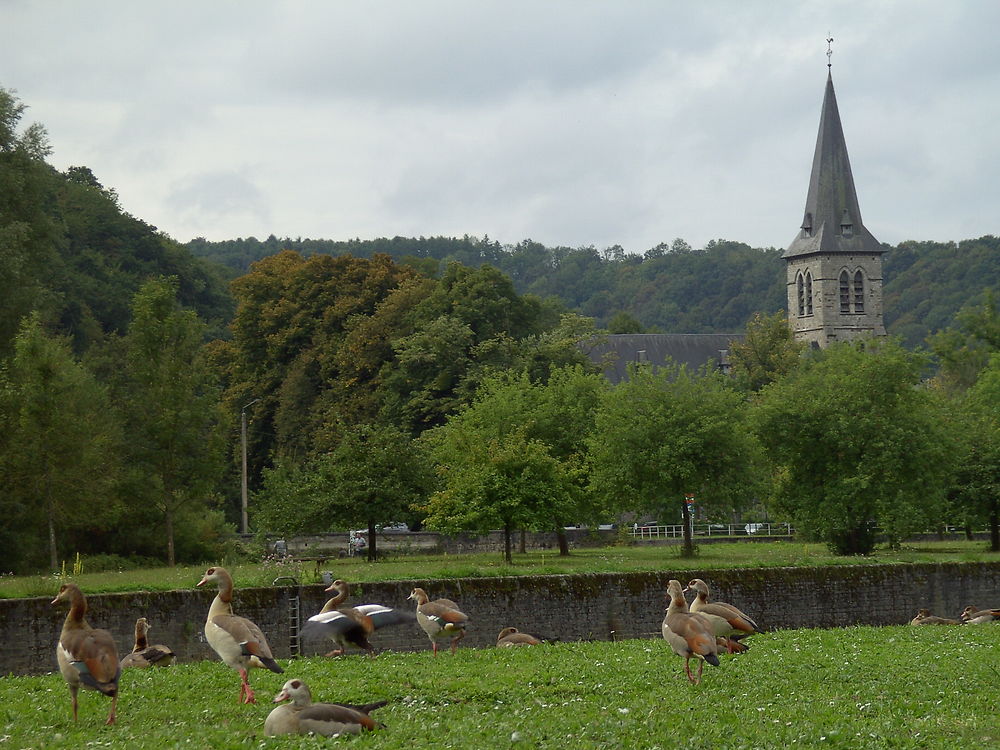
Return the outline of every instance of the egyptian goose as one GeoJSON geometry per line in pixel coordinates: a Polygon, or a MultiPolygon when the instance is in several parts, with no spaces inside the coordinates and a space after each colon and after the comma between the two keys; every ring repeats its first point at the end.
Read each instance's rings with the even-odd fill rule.
{"type": "Polygon", "coordinates": [[[218,592],[211,605],[204,629],[206,640],[227,665],[239,672],[241,680],[240,701],[244,703],[255,703],[255,695],[248,682],[247,669],[252,666],[261,666],[279,674],[284,671],[274,659],[266,638],[258,626],[248,619],[234,615],[232,609],[233,581],[231,575],[223,567],[210,567],[196,586],[211,582],[218,583],[218,592]]]}
{"type": "Polygon", "coordinates": [[[107,630],[92,628],[86,620],[87,604],[85,596],[76,584],[67,583],[62,585],[52,604],[69,601],[70,608],[65,620],[56,650],[57,661],[61,672],[70,690],[74,723],[78,720],[78,691],[80,686],[96,690],[112,699],[111,707],[106,724],[115,724],[119,677],[121,673],[115,640],[107,630]]]}
{"type": "Polygon", "coordinates": [[[690,612],[704,615],[711,622],[714,634],[725,641],[724,645],[730,653],[740,653],[746,651],[748,647],[740,642],[742,638],[759,632],[757,625],[751,618],[734,606],[726,603],[709,601],[710,594],[708,585],[701,579],[691,579],[684,591],[696,591],[696,596],[690,605],[690,612]]]}
{"type": "Polygon", "coordinates": [[[451,600],[443,598],[430,601],[424,589],[418,587],[413,589],[408,599],[416,601],[416,617],[419,624],[427,634],[432,644],[434,655],[438,654],[438,640],[451,639],[451,650],[453,654],[456,650],[458,641],[464,637],[468,620],[468,616],[459,610],[458,605],[451,600]]]}
{"type": "Polygon", "coordinates": [[[373,730],[380,725],[369,716],[370,712],[385,705],[388,701],[379,701],[361,706],[331,703],[312,703],[310,690],[304,682],[296,678],[286,682],[282,689],[274,698],[274,703],[292,700],[291,704],[284,704],[273,709],[265,720],[264,731],[268,737],[286,734],[315,734],[325,736],[336,736],[342,734],[359,734],[364,730],[373,730]]]}
{"type": "Polygon", "coordinates": [[[526,633],[521,633],[516,627],[507,627],[500,631],[497,641],[497,647],[511,647],[535,645],[542,644],[542,640],[526,633]]]}
{"type": "Polygon", "coordinates": [[[133,651],[124,657],[120,662],[121,668],[147,668],[153,666],[163,667],[171,665],[175,659],[175,655],[169,647],[161,644],[149,646],[147,636],[151,627],[145,617],[137,619],[135,627],[135,639],[133,651]]]}
{"type": "Polygon", "coordinates": [[[354,607],[340,607],[349,596],[349,586],[345,581],[337,579],[324,592],[336,592],[336,596],[329,599],[319,613],[309,618],[303,629],[303,636],[307,638],[314,634],[320,634],[332,640],[339,648],[329,652],[325,656],[338,656],[345,653],[348,647],[360,649],[368,652],[371,657],[375,658],[375,651],[368,639],[374,631],[382,627],[413,621],[414,616],[411,612],[393,609],[379,604],[367,604],[354,607]]]}
{"type": "Polygon", "coordinates": [[[676,654],[685,658],[685,671],[690,682],[695,684],[700,683],[704,661],[716,667],[720,664],[717,654],[719,647],[711,625],[707,618],[699,614],[689,612],[681,583],[675,579],[671,579],[668,584],[668,594],[670,601],[661,629],[664,638],[676,654]],[[692,657],[700,659],[697,678],[691,674],[689,662],[692,657]]]}
{"type": "Polygon", "coordinates": [[[964,624],[982,624],[995,621],[1000,621],[1000,609],[995,609],[977,610],[976,607],[970,605],[965,608],[961,614],[961,619],[964,624]]]}
{"type": "Polygon", "coordinates": [[[929,610],[925,608],[921,608],[915,617],[910,621],[910,625],[918,626],[919,625],[953,625],[960,624],[958,620],[947,618],[943,618],[931,615],[929,610]]]}

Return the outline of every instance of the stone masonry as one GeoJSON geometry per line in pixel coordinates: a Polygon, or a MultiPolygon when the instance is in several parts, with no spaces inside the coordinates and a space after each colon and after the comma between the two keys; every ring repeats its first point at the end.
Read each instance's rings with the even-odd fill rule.
{"type": "MultiPolygon", "coordinates": [[[[675,569],[652,573],[563,575],[392,582],[353,585],[349,604],[378,603],[411,610],[415,603],[406,600],[413,586],[423,586],[431,597],[453,598],[472,619],[461,647],[490,647],[503,627],[514,626],[523,631],[564,641],[658,638],[666,604],[665,589],[670,577],[686,582],[696,576],[708,582],[714,598],[743,608],[765,630],[797,628],[904,624],[923,606],[940,615],[955,617],[968,604],[989,608],[1000,605],[1000,563],[950,563],[703,571],[675,569]]],[[[181,661],[217,658],[203,638],[204,620],[215,592],[194,589],[173,592],[89,595],[89,622],[115,634],[122,655],[131,650],[135,618],[145,615],[152,624],[151,640],[172,646],[181,661]]],[[[0,600],[0,674],[40,674],[56,670],[54,649],[66,611],[46,598],[0,600]]],[[[234,611],[259,623],[279,659],[290,657],[290,599],[298,594],[302,621],[320,610],[326,598],[322,585],[241,589],[236,581],[234,611]]],[[[372,639],[377,648],[404,651],[429,649],[429,640],[415,622],[379,630],[372,639]]],[[[332,646],[321,643],[303,643],[302,654],[325,653],[332,646]]]]}

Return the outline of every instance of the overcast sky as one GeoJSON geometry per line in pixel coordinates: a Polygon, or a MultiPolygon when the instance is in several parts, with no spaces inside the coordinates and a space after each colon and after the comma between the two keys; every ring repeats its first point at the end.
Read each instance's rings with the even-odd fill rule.
{"type": "Polygon", "coordinates": [[[865,224],[879,240],[895,244],[906,239],[957,240],[1000,233],[1000,3],[994,0],[722,1],[459,0],[275,1],[0,0],[0,83],[28,106],[21,125],[39,121],[48,130],[54,167],[85,166],[119,195],[124,209],[180,241],[274,235],[334,239],[388,236],[488,236],[509,245],[529,238],[550,246],[619,245],[636,253],[680,236],[696,248],[717,237],[763,246],[787,247],[801,223],[827,70],[826,36],[833,35],[832,71],[865,224]]]}

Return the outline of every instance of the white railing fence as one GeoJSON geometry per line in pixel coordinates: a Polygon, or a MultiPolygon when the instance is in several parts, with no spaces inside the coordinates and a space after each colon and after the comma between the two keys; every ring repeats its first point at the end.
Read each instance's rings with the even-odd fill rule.
{"type": "MultiPolygon", "coordinates": [[[[714,524],[694,523],[692,529],[694,536],[722,537],[729,536],[790,536],[795,532],[790,523],[756,523],[734,524],[714,524]]],[[[629,533],[637,539],[678,538],[683,536],[683,525],[677,525],[634,526],[629,528],[629,533]]]]}

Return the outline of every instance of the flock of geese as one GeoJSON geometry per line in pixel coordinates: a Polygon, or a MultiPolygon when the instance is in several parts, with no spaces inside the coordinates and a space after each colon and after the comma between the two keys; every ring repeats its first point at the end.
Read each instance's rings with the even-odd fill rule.
{"type": "MultiPolygon", "coordinates": [[[[168,646],[148,644],[149,623],[142,617],[136,621],[134,650],[119,661],[115,640],[107,630],[92,628],[86,620],[87,600],[77,584],[64,583],[51,604],[70,603],[56,650],[58,666],[70,690],[74,722],[78,717],[78,692],[81,686],[97,691],[113,699],[106,724],[115,724],[119,677],[123,668],[143,668],[172,665],[175,655],[168,646]]],[[[345,606],[350,587],[342,580],[335,580],[324,592],[335,594],[302,630],[305,638],[327,638],[337,647],[326,656],[340,656],[353,649],[376,656],[369,637],[382,627],[416,621],[429,638],[436,657],[439,642],[448,641],[453,654],[464,635],[470,618],[449,598],[430,599],[423,588],[414,588],[408,598],[417,604],[413,613],[376,604],[345,606]]],[[[700,683],[704,663],[719,667],[719,653],[737,654],[749,649],[741,640],[760,631],[753,619],[731,604],[711,601],[708,584],[696,577],[685,588],[676,578],[669,581],[667,591],[669,602],[661,631],[673,652],[684,659],[684,670],[690,683],[700,683]],[[692,674],[690,659],[698,660],[697,674],[692,674]],[[695,593],[689,606],[685,593],[695,593]]],[[[240,674],[240,703],[257,703],[247,675],[250,668],[264,668],[276,673],[285,672],[274,658],[263,632],[253,621],[234,614],[232,604],[234,585],[230,573],[222,567],[210,567],[196,586],[215,584],[219,589],[210,607],[204,629],[206,640],[223,662],[240,674]]],[[[270,712],[264,724],[265,735],[298,734],[336,735],[361,733],[382,726],[368,715],[387,701],[359,705],[336,703],[314,703],[308,686],[301,679],[290,679],[272,701],[281,704],[270,712]]],[[[971,605],[956,620],[934,616],[922,608],[910,623],[914,625],[1000,622],[1000,609],[979,610],[971,605]]],[[[504,648],[539,645],[548,640],[506,626],[498,635],[496,646],[504,648]]]]}

